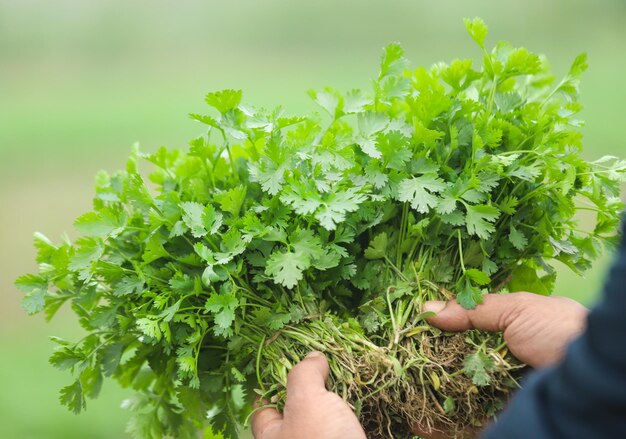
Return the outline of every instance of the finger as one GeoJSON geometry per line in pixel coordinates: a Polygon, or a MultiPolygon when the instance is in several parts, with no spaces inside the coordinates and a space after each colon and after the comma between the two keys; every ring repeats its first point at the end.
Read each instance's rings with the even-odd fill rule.
{"type": "Polygon", "coordinates": [[[488,294],[483,297],[483,303],[470,310],[465,309],[455,300],[446,302],[436,301],[430,301],[425,303],[423,310],[436,312],[436,316],[426,319],[430,324],[444,330],[451,331],[462,331],[472,329],[478,329],[488,331],[504,331],[510,320],[510,316],[516,312],[524,301],[528,301],[530,293],[512,293],[506,295],[488,294]]]}
{"type": "Polygon", "coordinates": [[[291,398],[318,393],[326,390],[325,384],[329,374],[329,366],[326,358],[322,353],[313,351],[309,354],[299,363],[294,366],[288,375],[287,382],[287,401],[291,398]]]}
{"type": "Polygon", "coordinates": [[[253,434],[255,439],[270,439],[277,438],[283,418],[281,414],[275,408],[260,408],[252,415],[251,426],[253,434]]]}

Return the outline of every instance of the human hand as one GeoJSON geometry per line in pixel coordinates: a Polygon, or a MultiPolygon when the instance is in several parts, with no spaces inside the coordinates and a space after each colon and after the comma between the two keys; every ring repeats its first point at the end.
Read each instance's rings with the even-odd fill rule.
{"type": "MultiPolygon", "coordinates": [[[[424,305],[423,311],[434,311],[437,315],[426,320],[434,326],[447,331],[462,331],[472,329],[478,329],[488,331],[502,331],[512,354],[525,363],[535,367],[542,367],[552,365],[561,359],[568,343],[582,332],[586,326],[587,308],[572,300],[562,297],[548,297],[530,293],[520,292],[503,295],[489,294],[484,297],[483,303],[472,310],[466,310],[454,300],[448,302],[438,301],[429,301],[424,305]]],[[[413,427],[413,433],[429,439],[449,439],[456,436],[449,432],[435,429],[426,430],[418,425],[413,427]]],[[[462,434],[463,438],[478,437],[479,429],[470,428],[462,434]]]]}
{"type": "Polygon", "coordinates": [[[318,352],[312,352],[302,361],[293,367],[288,376],[287,383],[287,400],[282,414],[275,409],[269,408],[260,409],[252,416],[252,429],[255,439],[366,439],[365,433],[356,416],[344,400],[334,393],[326,390],[325,383],[329,373],[328,363],[324,355],[318,352]]]}
{"type": "Polygon", "coordinates": [[[466,310],[454,300],[448,302],[432,301],[426,303],[422,310],[436,312],[436,316],[428,319],[429,324],[448,331],[462,331],[472,329],[478,329],[488,331],[502,331],[511,353],[522,362],[534,367],[544,367],[557,363],[563,356],[567,345],[585,329],[588,311],[585,307],[573,300],[557,296],[548,297],[526,292],[520,292],[503,295],[489,294],[484,297],[484,303],[471,310],[466,310]]]}

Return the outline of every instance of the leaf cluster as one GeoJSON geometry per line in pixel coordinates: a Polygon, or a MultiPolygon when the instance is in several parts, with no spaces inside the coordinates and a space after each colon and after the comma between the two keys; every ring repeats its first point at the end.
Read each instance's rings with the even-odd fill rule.
{"type": "MultiPolygon", "coordinates": [[[[151,155],[134,150],[123,172],[98,174],[93,209],[74,222],[82,237],[55,244],[38,233],[35,238],[40,273],[22,276],[16,283],[26,294],[22,304],[29,313],[45,312],[49,319],[68,301],[88,335],[77,343],[54,339],[59,346],[50,363],[73,374],[75,381],[61,391],[61,402],[77,413],[85,408],[85,399],[96,397],[105,376],[135,390],[137,396],[125,404],[136,413],[129,428],[138,438],[191,437],[208,422],[226,438],[236,438],[236,427],[250,411],[259,346],[280,328],[328,312],[358,320],[364,331],[372,334],[392,320],[385,303],[412,293],[415,279],[453,292],[467,309],[481,303],[483,294],[506,287],[550,294],[556,277],[555,260],[582,274],[605,246],[615,244],[620,211],[619,186],[626,174],[626,162],[610,156],[589,163],[581,155],[579,80],[586,67],[584,55],[578,56],[564,79],[556,83],[545,58],[502,41],[489,51],[485,48],[486,26],[479,18],[465,23],[482,54],[482,66],[465,59],[410,69],[398,43],[384,49],[379,74],[368,92],[357,90],[342,93],[330,88],[310,93],[321,113],[289,118],[280,108],[271,111],[244,106],[240,90],[225,90],[205,96],[213,115],[190,115],[208,128],[206,134],[191,141],[187,151],[163,147],[151,155]],[[594,227],[588,232],[579,229],[581,211],[594,213],[594,227]],[[152,169],[147,178],[139,170],[139,164],[147,162],[152,169]],[[388,286],[397,286],[389,298],[388,286]]],[[[483,384],[489,366],[478,353],[464,363],[476,384],[483,384]]]]}

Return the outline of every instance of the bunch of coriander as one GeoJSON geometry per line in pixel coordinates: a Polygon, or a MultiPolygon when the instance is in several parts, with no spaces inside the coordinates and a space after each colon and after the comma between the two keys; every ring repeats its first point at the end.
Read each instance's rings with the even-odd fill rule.
{"type": "Polygon", "coordinates": [[[421,306],[425,300],[455,298],[467,309],[478,305],[486,292],[525,290],[550,295],[556,278],[553,262],[558,260],[580,274],[585,271],[606,245],[614,245],[620,210],[619,186],[626,173],[626,162],[609,156],[590,163],[581,158],[578,82],[586,66],[584,55],[577,57],[564,79],[556,83],[544,58],[501,41],[489,52],[484,45],[487,29],[480,19],[466,20],[467,30],[482,51],[482,66],[475,69],[470,58],[410,70],[399,44],[386,47],[372,91],[342,94],[332,89],[310,93],[324,113],[286,118],[279,109],[267,112],[242,105],[241,91],[228,90],[207,94],[206,101],[215,111],[213,116],[191,115],[208,126],[207,134],[192,141],[188,151],[162,148],[152,155],[134,151],[122,173],[97,175],[93,210],[75,220],[81,238],[56,244],[37,233],[39,273],[21,276],[16,284],[27,293],[22,303],[29,313],[45,312],[49,319],[68,301],[87,334],[77,343],[53,338],[58,345],[50,363],[73,374],[74,382],[61,390],[61,402],[77,413],[85,408],[87,398],[96,398],[106,376],[137,392],[125,405],[135,413],[128,428],[138,438],[191,438],[207,426],[231,439],[250,414],[257,394],[268,403],[282,408],[287,370],[313,348],[328,355],[332,373],[330,386],[353,406],[371,437],[408,437],[411,423],[460,431],[495,414],[515,387],[521,365],[509,356],[501,336],[474,331],[464,335],[443,333],[425,324],[421,306]],[[593,213],[590,231],[579,230],[580,211],[593,213]],[[148,162],[152,169],[147,182],[138,169],[139,162],[148,162]]]}

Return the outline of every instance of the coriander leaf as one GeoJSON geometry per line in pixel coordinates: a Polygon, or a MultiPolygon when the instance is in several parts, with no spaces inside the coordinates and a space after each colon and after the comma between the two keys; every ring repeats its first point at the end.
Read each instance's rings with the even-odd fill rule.
{"type": "Polygon", "coordinates": [[[481,351],[479,351],[466,357],[463,363],[466,375],[471,378],[473,383],[478,386],[486,386],[490,384],[492,379],[490,374],[495,368],[495,363],[493,359],[481,351]]]}
{"type": "Polygon", "coordinates": [[[145,284],[144,280],[135,275],[133,275],[124,277],[114,286],[113,291],[114,296],[122,296],[135,293],[141,293],[145,284]]]}
{"type": "Polygon", "coordinates": [[[403,180],[399,185],[398,190],[398,200],[404,202],[410,202],[412,208],[421,213],[428,213],[430,209],[437,206],[439,198],[434,194],[444,190],[446,186],[444,181],[439,178],[436,174],[425,174],[421,176],[403,180]]]}
{"type": "Polygon", "coordinates": [[[290,322],[291,318],[291,313],[273,313],[269,320],[268,325],[271,329],[276,331],[281,329],[290,322]]]}
{"type": "Polygon", "coordinates": [[[543,295],[549,295],[551,290],[551,283],[552,281],[549,276],[542,278],[537,274],[537,270],[527,266],[528,265],[522,265],[513,270],[511,276],[511,280],[508,285],[509,290],[514,291],[527,291],[543,295]]]}
{"type": "Polygon", "coordinates": [[[160,341],[162,337],[162,332],[159,324],[159,320],[155,319],[152,316],[147,318],[141,318],[136,321],[136,325],[139,330],[144,334],[149,337],[153,338],[157,341],[160,341]]]}
{"type": "Polygon", "coordinates": [[[290,238],[290,244],[294,251],[298,254],[304,255],[312,261],[324,256],[324,250],[321,243],[311,230],[304,229],[302,230],[296,230],[294,234],[290,238]]]}
{"type": "Polygon", "coordinates": [[[182,202],[181,206],[183,210],[183,214],[182,218],[186,226],[190,229],[193,236],[197,238],[204,236],[207,233],[203,219],[205,210],[205,206],[196,202],[182,202]]]}
{"type": "Polygon", "coordinates": [[[229,336],[233,333],[231,327],[235,319],[235,312],[239,305],[239,301],[233,293],[219,294],[213,293],[205,302],[205,309],[213,314],[215,326],[213,328],[216,335],[229,336]]]}
{"type": "Polygon", "coordinates": [[[302,253],[274,251],[271,255],[267,262],[265,273],[273,279],[277,283],[291,289],[303,278],[303,271],[310,267],[311,263],[309,257],[302,253]]]}
{"type": "Polygon", "coordinates": [[[512,225],[511,226],[509,237],[509,240],[517,250],[524,250],[528,244],[528,240],[524,234],[519,230],[512,225]]]}
{"type": "Polygon", "coordinates": [[[495,231],[495,226],[492,224],[500,217],[500,212],[496,207],[488,205],[466,205],[466,225],[468,233],[475,235],[483,239],[488,239],[495,231]]]}
{"type": "MultiPolygon", "coordinates": [[[[246,188],[240,185],[216,196],[215,200],[219,203],[222,210],[229,213],[235,217],[238,217],[246,196],[246,188]]],[[[215,213],[208,212],[204,212],[206,218],[208,215],[208,221],[211,226],[208,230],[214,229],[215,213]]]]}
{"type": "Polygon", "coordinates": [[[242,97],[242,90],[231,90],[224,90],[207,94],[205,98],[206,103],[215,108],[222,114],[226,113],[231,110],[238,107],[241,101],[242,97]]]}
{"type": "Polygon", "coordinates": [[[22,298],[21,303],[22,308],[30,315],[38,313],[44,310],[45,306],[45,300],[46,290],[42,289],[32,289],[22,298]]]}
{"type": "Polygon", "coordinates": [[[85,360],[84,355],[68,347],[63,347],[62,349],[56,350],[50,358],[49,361],[52,365],[61,370],[67,370],[71,369],[79,363],[85,360]]]}
{"type": "Polygon", "coordinates": [[[124,219],[119,215],[113,211],[105,208],[97,212],[90,212],[83,215],[77,219],[74,223],[75,228],[81,233],[87,236],[98,237],[102,238],[110,235],[114,236],[120,233],[124,225],[124,219]]]}
{"type": "MultiPolygon", "coordinates": [[[[211,235],[215,235],[219,230],[223,223],[223,217],[221,213],[216,211],[213,206],[209,204],[204,208],[202,216],[202,222],[205,230],[211,235]]],[[[233,211],[238,212],[241,207],[241,205],[235,209],[236,205],[228,205],[226,209],[222,208],[227,211],[232,213],[233,211]]],[[[244,194],[245,197],[245,191],[244,194]]]]}
{"type": "Polygon", "coordinates": [[[356,189],[351,188],[344,191],[333,192],[322,205],[314,216],[326,230],[334,230],[338,224],[344,221],[347,213],[356,211],[361,203],[367,198],[363,195],[358,193],[356,189]]]}
{"type": "Polygon", "coordinates": [[[446,414],[450,414],[454,412],[456,408],[456,403],[455,399],[451,397],[447,397],[444,401],[443,406],[444,412],[445,410],[446,414]]]}
{"type": "Polygon", "coordinates": [[[31,274],[27,274],[20,277],[15,281],[15,285],[22,291],[26,293],[22,300],[21,304],[25,311],[30,315],[43,311],[45,304],[45,297],[48,287],[47,281],[43,277],[31,274]]]}
{"type": "Polygon", "coordinates": [[[317,193],[302,193],[304,192],[298,185],[290,189],[286,189],[281,195],[280,198],[282,202],[293,207],[296,213],[303,215],[309,215],[317,210],[322,203],[317,193]]]}
{"type": "Polygon", "coordinates": [[[384,231],[374,237],[365,251],[364,256],[368,259],[380,259],[386,256],[387,252],[387,246],[388,242],[387,235],[384,231]]]}
{"type": "Polygon", "coordinates": [[[379,79],[380,80],[388,76],[397,74],[401,72],[407,64],[407,60],[403,57],[404,51],[402,47],[397,43],[391,43],[384,49],[381,61],[379,79]]]}
{"type": "Polygon", "coordinates": [[[471,19],[465,18],[464,21],[465,26],[472,39],[482,48],[484,49],[484,42],[488,32],[488,28],[484,22],[481,18],[475,17],[477,18],[471,19]]]}
{"type": "Polygon", "coordinates": [[[436,207],[437,212],[443,215],[451,214],[453,212],[457,209],[457,199],[453,195],[447,194],[443,194],[443,197],[439,201],[438,205],[436,207]]]}
{"type": "Polygon", "coordinates": [[[465,286],[457,295],[457,301],[463,308],[468,309],[474,309],[477,305],[482,303],[482,299],[483,295],[482,291],[478,288],[474,286],[469,282],[465,282],[465,286]]]}
{"type": "Polygon", "coordinates": [[[156,260],[162,258],[166,258],[172,256],[165,249],[158,234],[154,234],[148,241],[145,245],[144,252],[142,256],[143,262],[148,263],[154,262],[156,260]]]}
{"type": "Polygon", "coordinates": [[[333,90],[327,87],[324,91],[318,92],[314,90],[309,90],[309,95],[313,98],[315,102],[319,105],[325,110],[334,118],[338,117],[341,113],[342,109],[342,101],[338,93],[333,90]]]}
{"type": "Polygon", "coordinates": [[[490,284],[491,280],[487,274],[477,269],[471,268],[465,271],[465,275],[471,280],[478,285],[484,286],[490,284]]]}
{"type": "Polygon", "coordinates": [[[72,411],[77,414],[84,410],[86,407],[86,401],[83,392],[81,384],[79,380],[78,380],[72,384],[63,388],[60,393],[60,400],[61,404],[65,405],[72,411]]]}
{"type": "Polygon", "coordinates": [[[516,207],[518,206],[519,202],[518,198],[514,196],[507,195],[498,206],[500,210],[504,213],[508,215],[513,215],[516,211],[516,207]]]}

